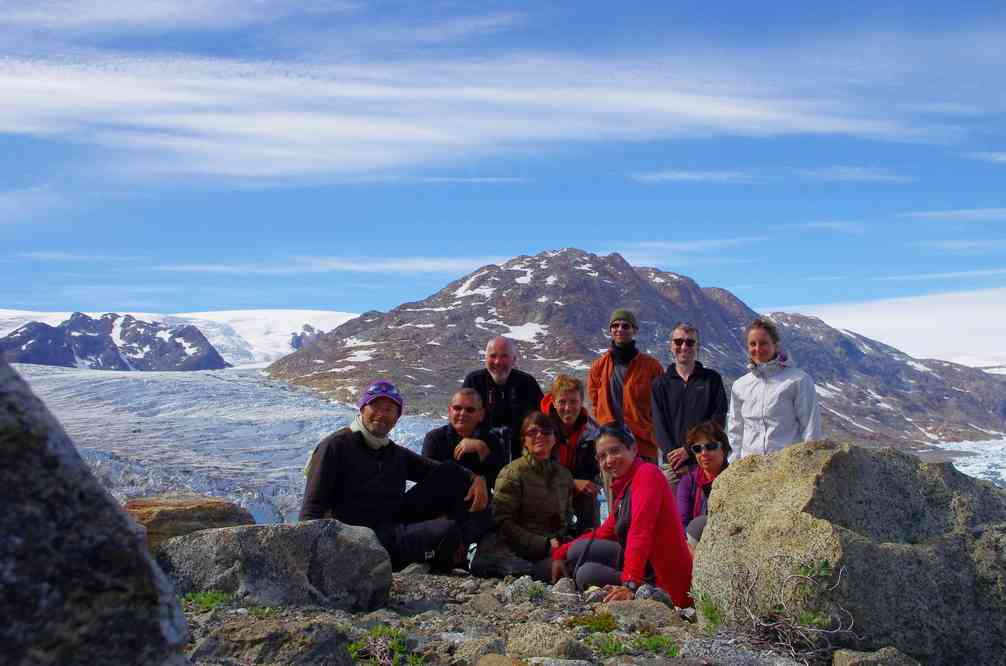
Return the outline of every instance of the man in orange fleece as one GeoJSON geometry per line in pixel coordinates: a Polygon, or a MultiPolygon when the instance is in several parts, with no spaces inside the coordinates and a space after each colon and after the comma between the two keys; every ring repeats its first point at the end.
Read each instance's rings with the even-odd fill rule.
{"type": "Polygon", "coordinates": [[[651,462],[657,462],[658,452],[654,439],[651,409],[651,389],[653,380],[663,375],[663,367],[657,359],[637,350],[635,340],[639,328],[635,313],[623,308],[615,309],[610,318],[611,347],[593,363],[588,375],[588,393],[592,406],[592,415],[598,423],[620,422],[629,427],[636,441],[639,456],[651,462]]]}

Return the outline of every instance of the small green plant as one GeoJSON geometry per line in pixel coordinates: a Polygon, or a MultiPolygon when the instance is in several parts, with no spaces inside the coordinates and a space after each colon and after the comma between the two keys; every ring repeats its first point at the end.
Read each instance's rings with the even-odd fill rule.
{"type": "Polygon", "coordinates": [[[800,565],[797,570],[798,574],[805,577],[815,579],[825,579],[830,578],[833,572],[831,563],[826,559],[822,559],[811,563],[800,565]]]}
{"type": "Polygon", "coordinates": [[[536,602],[543,600],[545,593],[545,585],[536,582],[529,585],[527,589],[527,592],[529,600],[536,602]]]}
{"type": "Polygon", "coordinates": [[[697,598],[698,604],[698,612],[704,617],[708,624],[710,629],[710,633],[715,633],[724,620],[723,612],[718,603],[707,593],[699,593],[697,598]]]}
{"type": "Polygon", "coordinates": [[[805,609],[800,611],[799,615],[797,619],[798,624],[819,629],[829,629],[832,623],[830,617],[826,614],[813,609],[805,609]]]}
{"type": "Polygon", "coordinates": [[[607,612],[589,613],[572,617],[567,622],[567,626],[574,627],[582,626],[587,628],[592,633],[596,633],[611,632],[617,628],[617,624],[611,613],[607,612]]]}
{"type": "Polygon", "coordinates": [[[253,606],[248,608],[249,614],[258,619],[264,619],[272,616],[276,613],[276,609],[268,606],[253,606]]]}
{"type": "Polygon", "coordinates": [[[364,638],[349,644],[348,651],[354,663],[365,664],[369,666],[423,666],[426,662],[425,656],[410,652],[406,645],[404,631],[384,625],[380,625],[370,629],[364,638]]]}
{"type": "Polygon", "coordinates": [[[644,652],[652,652],[667,657],[677,657],[680,653],[680,648],[673,640],[668,637],[657,634],[646,634],[633,640],[633,646],[636,650],[644,652]]]}
{"type": "Polygon", "coordinates": [[[592,638],[593,645],[597,653],[605,657],[611,657],[626,654],[629,650],[627,645],[611,633],[596,634],[592,638]]]}
{"type": "Polygon", "coordinates": [[[191,592],[183,597],[183,601],[186,605],[195,609],[201,612],[205,612],[216,608],[222,605],[230,603],[233,599],[233,595],[228,593],[217,590],[209,590],[201,592],[191,592]]]}

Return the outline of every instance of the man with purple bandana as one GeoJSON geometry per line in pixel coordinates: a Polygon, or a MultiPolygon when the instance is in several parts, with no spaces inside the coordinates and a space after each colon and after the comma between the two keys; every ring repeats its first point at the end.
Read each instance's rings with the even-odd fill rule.
{"type": "Polygon", "coordinates": [[[462,526],[471,514],[485,510],[488,496],[485,480],[453,462],[435,462],[394,443],[388,436],[402,413],[404,400],[393,383],[381,379],[369,385],[357,403],[360,411],[350,426],[328,436],[316,447],[309,464],[300,521],[331,517],[348,524],[365,526],[373,529],[382,545],[388,552],[394,569],[398,570],[413,562],[429,562],[435,570],[447,571],[464,563],[466,545],[462,526]],[[406,480],[417,483],[406,492],[406,480]]]}

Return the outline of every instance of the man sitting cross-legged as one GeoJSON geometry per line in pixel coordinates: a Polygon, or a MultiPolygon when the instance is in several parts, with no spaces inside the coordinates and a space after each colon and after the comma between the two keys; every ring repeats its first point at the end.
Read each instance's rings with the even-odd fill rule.
{"type": "Polygon", "coordinates": [[[389,554],[393,569],[398,570],[411,563],[428,561],[435,570],[448,570],[464,562],[465,544],[461,527],[473,512],[483,511],[487,506],[488,492],[483,478],[452,462],[437,463],[392,442],[388,435],[402,414],[403,400],[396,387],[389,381],[377,381],[370,385],[357,403],[360,412],[351,425],[328,436],[315,449],[309,467],[300,520],[332,517],[348,524],[370,527],[389,554]],[[416,485],[406,492],[406,480],[416,481],[416,485]]]}
{"type": "MultiPolygon", "coordinates": [[[[492,488],[503,465],[504,458],[500,441],[489,429],[484,420],[485,413],[480,395],[473,388],[462,388],[452,396],[448,409],[449,423],[428,432],[424,439],[422,452],[425,457],[441,462],[455,461],[485,480],[488,488],[492,488]]],[[[462,527],[466,542],[474,542],[485,533],[493,529],[493,519],[490,510],[472,514],[462,527]]]]}

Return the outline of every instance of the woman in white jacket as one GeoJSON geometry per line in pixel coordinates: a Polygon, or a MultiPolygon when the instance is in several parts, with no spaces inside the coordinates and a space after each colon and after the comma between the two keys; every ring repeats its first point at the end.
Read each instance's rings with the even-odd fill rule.
{"type": "Polygon", "coordinates": [[[728,434],[734,452],[731,460],[754,454],[764,454],[779,450],[793,443],[818,439],[821,435],[820,414],[814,382],[808,374],[789,363],[780,349],[777,327],[770,321],[758,318],[746,328],[746,340],[750,358],[750,372],[737,380],[732,386],[728,417],[728,434]]]}

